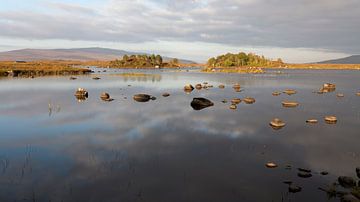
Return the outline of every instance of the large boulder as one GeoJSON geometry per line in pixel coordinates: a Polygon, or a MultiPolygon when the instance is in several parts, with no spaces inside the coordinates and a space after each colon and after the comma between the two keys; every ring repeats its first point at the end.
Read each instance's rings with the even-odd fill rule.
{"type": "Polygon", "coordinates": [[[191,103],[191,107],[195,110],[199,110],[209,107],[213,106],[214,104],[213,102],[205,98],[193,98],[192,102],[191,103]]]}

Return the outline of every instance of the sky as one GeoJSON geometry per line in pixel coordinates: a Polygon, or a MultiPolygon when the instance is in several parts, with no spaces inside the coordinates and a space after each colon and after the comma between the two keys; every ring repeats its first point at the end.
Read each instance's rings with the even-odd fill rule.
{"type": "Polygon", "coordinates": [[[204,62],[210,57],[229,52],[251,52],[275,59],[280,58],[287,62],[301,63],[306,62],[314,62],[329,59],[338,58],[360,53],[360,0],[354,0],[76,0],[0,0],[0,51],[5,51],[26,48],[64,48],[97,47],[111,48],[132,51],[152,53],[204,62]]]}

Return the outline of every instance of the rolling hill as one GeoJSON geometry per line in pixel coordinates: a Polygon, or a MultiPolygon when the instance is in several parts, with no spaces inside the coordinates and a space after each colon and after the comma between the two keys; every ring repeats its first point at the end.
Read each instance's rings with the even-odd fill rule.
{"type": "MultiPolygon", "coordinates": [[[[23,49],[4,52],[0,52],[0,61],[25,61],[48,60],[67,60],[82,61],[105,60],[112,60],[120,58],[124,55],[147,54],[143,53],[130,52],[122,50],[120,50],[94,47],[92,48],[84,48],[62,49],[23,49]]],[[[189,60],[179,59],[181,63],[195,63],[189,60]]],[[[173,58],[167,57],[163,57],[165,61],[172,59],[173,58]]]]}
{"type": "Polygon", "coordinates": [[[360,55],[354,55],[347,57],[338,59],[330,60],[319,62],[317,63],[320,64],[360,64],[360,55]]]}

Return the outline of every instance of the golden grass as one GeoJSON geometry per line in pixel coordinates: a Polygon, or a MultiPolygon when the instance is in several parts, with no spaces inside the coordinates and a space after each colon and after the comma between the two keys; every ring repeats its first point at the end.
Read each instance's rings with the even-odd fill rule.
{"type": "Polygon", "coordinates": [[[360,64],[285,64],[284,66],[280,67],[263,67],[266,68],[272,68],[289,69],[307,69],[322,70],[320,69],[329,70],[360,70],[360,64]]]}

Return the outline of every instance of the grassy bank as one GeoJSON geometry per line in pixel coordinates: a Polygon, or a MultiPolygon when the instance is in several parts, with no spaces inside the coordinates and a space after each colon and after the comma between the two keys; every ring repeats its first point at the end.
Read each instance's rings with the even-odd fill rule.
{"type": "Polygon", "coordinates": [[[0,76],[26,77],[42,76],[51,75],[76,75],[90,73],[90,69],[80,68],[76,68],[73,66],[81,65],[81,62],[63,61],[41,61],[25,62],[21,61],[17,62],[11,61],[5,62],[7,61],[0,61],[0,76]]]}
{"type": "Polygon", "coordinates": [[[322,69],[327,70],[325,69],[332,70],[360,70],[360,64],[286,64],[280,67],[264,67],[267,68],[272,68],[291,69],[309,69],[320,70],[322,69]]]}

